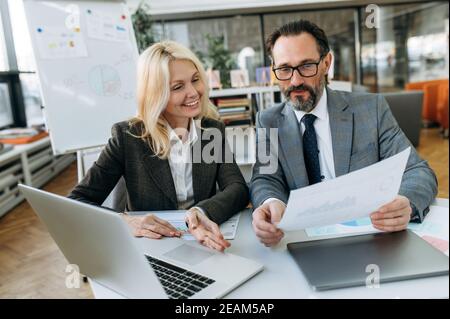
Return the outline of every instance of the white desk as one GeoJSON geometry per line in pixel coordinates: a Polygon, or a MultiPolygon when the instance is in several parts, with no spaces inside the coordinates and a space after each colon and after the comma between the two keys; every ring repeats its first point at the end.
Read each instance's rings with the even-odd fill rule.
{"type": "MultiPolygon", "coordinates": [[[[305,232],[299,232],[294,235],[288,235],[276,248],[267,248],[259,243],[251,227],[251,215],[250,212],[241,215],[236,239],[231,241],[232,245],[227,251],[231,253],[259,261],[265,267],[263,271],[230,293],[225,298],[275,299],[280,298],[396,298],[449,298],[449,276],[443,276],[380,284],[380,288],[373,288],[359,287],[331,290],[323,292],[316,292],[311,289],[301,271],[286,250],[286,243],[305,239],[305,232]]],[[[96,298],[124,298],[101,285],[91,281],[91,287],[96,298]]],[[[442,200],[438,199],[434,204],[444,207],[448,207],[448,200],[442,200]]],[[[447,215],[439,217],[446,226],[448,232],[449,219],[447,215]]],[[[437,217],[431,209],[429,216],[437,217]]]]}

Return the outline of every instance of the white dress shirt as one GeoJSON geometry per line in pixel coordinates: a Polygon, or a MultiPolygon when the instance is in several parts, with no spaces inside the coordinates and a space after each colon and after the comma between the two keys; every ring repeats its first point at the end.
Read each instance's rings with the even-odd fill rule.
{"type": "MultiPolygon", "coordinates": [[[[322,179],[323,180],[332,179],[336,177],[335,172],[334,162],[331,133],[327,103],[327,92],[325,88],[321,98],[316,106],[309,114],[313,114],[317,117],[314,123],[314,128],[316,133],[318,150],[319,150],[319,161],[322,179]]],[[[301,120],[307,113],[297,110],[293,110],[301,126],[301,133],[303,137],[305,126],[301,120]]],[[[273,200],[281,200],[274,198],[266,199],[263,204],[273,200]]]]}
{"type": "MultiPolygon", "coordinates": [[[[331,131],[330,127],[328,110],[327,105],[327,93],[325,88],[323,94],[323,95],[314,109],[308,114],[312,114],[317,117],[314,123],[314,127],[317,138],[317,144],[319,152],[319,161],[321,174],[324,178],[322,180],[332,179],[335,178],[335,171],[333,155],[331,131]]],[[[301,132],[303,137],[305,126],[301,120],[307,113],[296,110],[294,112],[298,120],[301,124],[301,132]]]]}
{"type": "Polygon", "coordinates": [[[170,168],[175,187],[178,205],[178,209],[189,209],[194,203],[194,196],[192,178],[192,169],[191,150],[192,146],[198,139],[196,124],[192,118],[189,127],[189,132],[186,141],[183,142],[172,128],[168,125],[169,134],[169,138],[171,146],[168,158],[170,168]]]}

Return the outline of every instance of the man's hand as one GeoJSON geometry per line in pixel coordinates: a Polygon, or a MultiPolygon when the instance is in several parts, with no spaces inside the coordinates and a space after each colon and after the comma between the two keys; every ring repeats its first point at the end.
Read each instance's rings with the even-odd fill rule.
{"type": "Polygon", "coordinates": [[[262,243],[267,247],[273,246],[279,243],[279,241],[283,238],[284,234],[281,230],[275,226],[280,222],[286,208],[286,206],[281,202],[277,200],[273,200],[262,205],[257,208],[253,213],[253,220],[252,224],[256,235],[260,241],[262,243]]]}
{"type": "Polygon", "coordinates": [[[122,214],[123,218],[127,223],[132,230],[134,236],[139,237],[145,237],[153,239],[159,239],[164,236],[169,237],[179,237],[183,234],[179,231],[168,222],[155,216],[151,214],[144,216],[133,216],[122,214]]]}
{"type": "Polygon", "coordinates": [[[378,229],[384,231],[391,232],[396,231],[400,231],[406,229],[410,220],[412,211],[410,204],[409,199],[404,196],[399,195],[392,201],[384,205],[370,215],[373,226],[378,229]]]}
{"type": "Polygon", "coordinates": [[[199,243],[205,246],[219,251],[223,251],[232,245],[229,242],[225,240],[217,224],[212,221],[204,214],[200,212],[197,209],[193,208],[188,210],[186,214],[186,221],[189,227],[189,231],[196,239],[199,243]]]}

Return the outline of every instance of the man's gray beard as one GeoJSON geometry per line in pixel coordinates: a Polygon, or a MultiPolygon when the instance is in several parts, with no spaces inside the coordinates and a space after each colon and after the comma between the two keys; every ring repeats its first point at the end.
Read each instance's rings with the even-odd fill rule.
{"type": "Polygon", "coordinates": [[[323,94],[324,87],[326,82],[324,76],[319,83],[319,88],[318,92],[310,93],[309,97],[304,103],[300,95],[294,100],[290,99],[289,95],[286,98],[288,102],[295,110],[300,111],[307,113],[311,112],[316,106],[323,94]]]}
{"type": "Polygon", "coordinates": [[[316,106],[315,99],[316,101],[315,96],[310,96],[304,103],[300,95],[293,100],[291,98],[289,101],[291,105],[295,110],[300,111],[307,113],[311,112],[315,107],[316,106]]]}

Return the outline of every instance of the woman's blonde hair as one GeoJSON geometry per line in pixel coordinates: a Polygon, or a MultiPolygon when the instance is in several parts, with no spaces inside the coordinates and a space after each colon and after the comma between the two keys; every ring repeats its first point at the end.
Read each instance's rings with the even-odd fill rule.
{"type": "Polygon", "coordinates": [[[137,74],[137,92],[138,112],[137,116],[130,121],[131,125],[141,124],[142,128],[139,135],[132,135],[138,138],[141,138],[147,141],[154,154],[160,158],[167,158],[170,150],[169,135],[167,128],[168,123],[162,114],[168,103],[170,95],[170,78],[169,65],[170,61],[179,60],[184,60],[191,61],[199,72],[200,81],[204,84],[205,89],[200,101],[201,113],[194,119],[199,120],[205,117],[216,119],[219,117],[215,107],[209,100],[209,88],[206,74],[201,62],[192,51],[182,45],[172,41],[163,41],[152,45],[141,54],[138,61],[137,74]]]}

